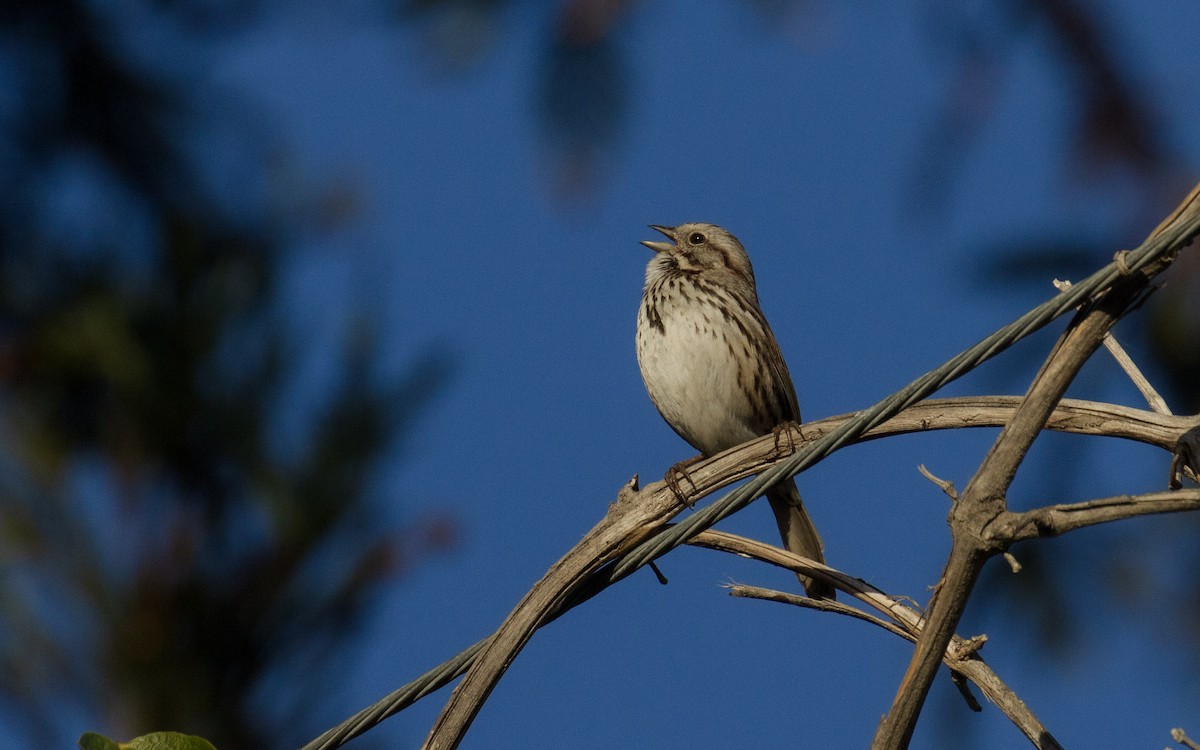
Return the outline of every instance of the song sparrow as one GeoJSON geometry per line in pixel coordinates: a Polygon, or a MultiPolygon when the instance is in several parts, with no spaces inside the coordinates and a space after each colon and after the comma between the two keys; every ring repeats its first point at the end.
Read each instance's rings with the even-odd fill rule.
{"type": "MultiPolygon", "coordinates": [[[[772,432],[777,426],[800,419],[795,391],[780,349],[759,305],[752,268],[743,246],[733,235],[713,224],[689,223],[672,228],[650,225],[671,240],[641,242],[656,253],[649,263],[637,322],[636,345],[640,371],[652,401],[669,426],[706,457],[772,432]]],[[[786,549],[823,563],[823,545],[792,480],[767,492],[786,549]]],[[[827,584],[802,576],[801,580],[809,596],[833,598],[835,590],[827,584]]]]}

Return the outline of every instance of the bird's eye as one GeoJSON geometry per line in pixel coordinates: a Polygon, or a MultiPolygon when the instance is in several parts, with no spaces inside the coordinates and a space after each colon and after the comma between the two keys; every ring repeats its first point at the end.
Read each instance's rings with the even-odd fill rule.
{"type": "Polygon", "coordinates": [[[693,246],[702,244],[705,242],[706,238],[704,234],[699,232],[695,232],[689,235],[688,240],[689,244],[693,245],[693,246]]]}

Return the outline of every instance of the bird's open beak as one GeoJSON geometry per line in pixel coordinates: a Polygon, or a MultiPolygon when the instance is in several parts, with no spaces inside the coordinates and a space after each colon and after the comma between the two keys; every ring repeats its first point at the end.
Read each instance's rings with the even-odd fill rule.
{"type": "Polygon", "coordinates": [[[650,228],[661,233],[673,241],[669,242],[655,241],[641,241],[641,244],[656,252],[668,252],[674,249],[676,245],[674,241],[675,239],[673,228],[656,225],[649,225],[650,228]]]}

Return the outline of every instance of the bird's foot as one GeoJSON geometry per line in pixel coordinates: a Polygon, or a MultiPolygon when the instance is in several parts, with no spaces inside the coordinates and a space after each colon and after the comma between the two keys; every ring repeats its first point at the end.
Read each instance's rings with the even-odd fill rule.
{"type": "Polygon", "coordinates": [[[772,429],[772,433],[774,440],[774,450],[777,455],[781,457],[794,453],[798,447],[792,429],[800,431],[800,426],[798,422],[792,421],[787,421],[776,426],[772,429]]]}
{"type": "Polygon", "coordinates": [[[666,473],[664,479],[678,501],[689,508],[694,508],[694,503],[687,497],[682,488],[682,482],[686,481],[691,487],[692,492],[696,492],[697,488],[687,471],[688,467],[702,460],[704,456],[696,456],[674,464],[666,473]]]}

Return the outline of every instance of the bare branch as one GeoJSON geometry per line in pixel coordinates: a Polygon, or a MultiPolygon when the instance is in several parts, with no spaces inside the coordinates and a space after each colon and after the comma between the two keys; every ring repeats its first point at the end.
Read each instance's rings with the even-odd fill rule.
{"type": "Polygon", "coordinates": [[[1005,494],[1023,458],[1048,419],[1067,386],[1135,296],[1137,288],[1130,283],[1121,294],[1106,296],[1099,306],[1083,314],[1058,342],[1012,419],[1003,429],[949,515],[952,534],[951,552],[929,608],[929,618],[889,712],[879,725],[872,747],[878,750],[907,747],[933,680],[986,560],[1004,548],[992,544],[982,532],[996,517],[1006,512],[1005,494]]]}
{"type": "MultiPolygon", "coordinates": [[[[828,583],[844,593],[883,614],[908,632],[919,629],[922,619],[921,614],[859,578],[854,577],[823,564],[796,555],[782,548],[756,540],[710,529],[698,534],[689,541],[690,545],[711,549],[765,562],[809,577],[816,578],[828,583]]],[[[819,609],[817,604],[807,605],[819,609]]],[[[832,604],[823,600],[820,604],[832,604]]]]}
{"type": "MultiPolygon", "coordinates": [[[[732,596],[757,598],[839,614],[868,622],[915,643],[925,625],[920,613],[861,580],[771,545],[727,533],[708,530],[694,537],[689,544],[752,558],[827,581],[857,600],[885,614],[888,620],[836,601],[820,600],[758,587],[738,585],[729,587],[732,596]]],[[[966,639],[955,635],[942,658],[952,672],[976,684],[988,699],[1001,710],[1036,747],[1061,750],[1058,743],[1027,706],[991,669],[977,654],[986,637],[966,639]]],[[[973,710],[980,710],[972,696],[973,710]]]]}
{"type": "MultiPolygon", "coordinates": [[[[1200,417],[1174,416],[1117,405],[1074,399],[1062,399],[1055,408],[1046,424],[1047,429],[1078,434],[1122,438],[1157,446],[1170,452],[1186,429],[1200,424],[1200,417]]],[[[936,430],[987,427],[1001,427],[1010,421],[1022,396],[971,396],[926,400],[908,407],[891,419],[861,436],[859,442],[893,435],[936,430]]],[[[854,415],[845,414],[805,423],[792,432],[797,445],[814,441],[834,430],[854,415]]],[[[773,444],[762,438],[739,447],[773,444]]]]}
{"type": "MultiPolygon", "coordinates": [[[[752,598],[789,604],[795,606],[843,615],[870,623],[893,634],[915,642],[916,638],[906,630],[889,621],[838,601],[826,599],[815,599],[805,596],[762,587],[739,584],[731,584],[727,586],[731,596],[742,598],[752,598]]],[[[701,533],[698,538],[712,531],[701,533]]]]}
{"type": "Polygon", "coordinates": [[[423,746],[427,748],[456,748],[470,724],[504,672],[538,627],[552,616],[572,592],[578,590],[590,574],[617,557],[682,509],[673,493],[661,482],[639,491],[636,476],[620,492],[617,502],[611,505],[605,517],[530,590],[483,647],[439,716],[423,746]]]}
{"type": "MultiPolygon", "coordinates": [[[[1113,270],[1116,264],[1101,269],[1076,287],[1039,306],[871,408],[850,417],[833,432],[775,465],[737,492],[731,493],[688,519],[678,529],[637,547],[613,570],[611,580],[628,574],[752,501],[771,484],[800,471],[843,446],[852,443],[931,392],[1043,326],[1090,295],[1109,289],[1103,299],[1113,299],[1112,287],[1122,286],[1122,273],[1155,272],[1200,230],[1200,222],[1190,211],[1179,213],[1179,221],[1164,227],[1162,240],[1146,242],[1129,260],[1124,257],[1120,274],[1113,270]]],[[[615,559],[640,540],[657,535],[666,520],[678,511],[673,497],[651,508],[650,501],[618,504],[587,537],[552,568],[538,585],[530,591],[493,637],[481,649],[465,678],[454,692],[426,742],[427,747],[456,747],[472,720],[504,670],[542,622],[570,606],[568,602],[607,560],[615,559]]],[[[640,495],[631,486],[622,495],[640,495]]],[[[1052,416],[1049,408],[1043,418],[1052,416]]]]}
{"type": "Polygon", "coordinates": [[[1004,545],[1028,539],[1056,536],[1080,528],[1146,515],[1200,510],[1200,488],[1133,495],[1123,495],[1070,504],[1057,504],[1022,512],[1006,512],[988,527],[987,534],[993,542],[1004,545]]]}
{"type": "MultiPolygon", "coordinates": [[[[1181,438],[1190,428],[1200,426],[1200,416],[1187,417],[1158,414],[1152,411],[1076,399],[1063,399],[1055,408],[1046,423],[1048,429],[1076,434],[1126,439],[1173,451],[1181,438]]],[[[925,400],[913,405],[859,437],[857,443],[903,434],[939,430],[1001,427],[1010,421],[1021,400],[1020,396],[975,396],[925,400]]],[[[689,493],[689,499],[693,501],[715,490],[760,472],[785,458],[772,435],[749,442],[711,458],[696,463],[688,469],[688,477],[699,485],[695,493],[689,493]]],[[[856,414],[843,414],[805,423],[790,429],[790,444],[798,450],[825,437],[853,418],[856,414]]]]}
{"type": "Polygon", "coordinates": [[[1005,548],[988,539],[986,529],[992,521],[1006,512],[1005,494],[1031,444],[1044,427],[1069,383],[1103,340],[1104,336],[1137,300],[1152,278],[1172,261],[1174,253],[1154,255],[1149,248],[1160,234],[1176,231],[1186,224],[1193,233],[1195,219],[1200,213],[1200,185],[1196,186],[1170,219],[1154,231],[1137,253],[1120,252],[1115,262],[1119,275],[1101,295],[1090,300],[1058,341],[1008,424],[1003,429],[950,514],[952,544],[949,558],[929,607],[928,621],[889,711],[879,726],[871,747],[875,750],[890,750],[907,747],[945,650],[951,640],[985,561],[1005,548]]]}
{"type": "MultiPolygon", "coordinates": [[[[1101,403],[1064,399],[1053,412],[1047,426],[1051,429],[1079,434],[1123,438],[1171,450],[1188,429],[1200,423],[1196,418],[1160,415],[1149,411],[1101,403]]],[[[1021,398],[1008,396],[985,396],[927,400],[912,406],[860,437],[862,441],[921,431],[1001,426],[1009,420],[1021,398]]],[[[303,750],[328,750],[336,748],[465,673],[486,643],[486,638],[310,741],[303,750]]],[[[689,502],[694,502],[719,489],[758,472],[782,459],[773,436],[766,436],[689,467],[689,502]]],[[[655,533],[678,509],[675,497],[663,482],[652,483],[636,494],[636,503],[647,511],[644,517],[629,522],[646,536],[655,533]]],[[[807,423],[791,431],[796,447],[824,436],[855,415],[842,415],[807,423]]],[[[561,603],[564,610],[587,598],[583,596],[561,603]]],[[[889,598],[886,605],[880,600],[884,612],[892,603],[889,598]]],[[[591,533],[580,544],[589,544],[591,533]]],[[[619,499],[632,489],[623,489],[619,499]]],[[[596,583],[592,594],[602,586],[596,583]]]]}

